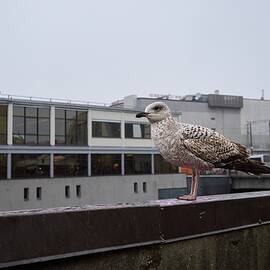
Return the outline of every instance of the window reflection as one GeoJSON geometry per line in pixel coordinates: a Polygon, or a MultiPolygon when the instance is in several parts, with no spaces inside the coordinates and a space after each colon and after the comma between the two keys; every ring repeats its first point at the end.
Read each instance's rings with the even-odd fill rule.
{"type": "Polygon", "coordinates": [[[50,158],[48,154],[13,154],[11,158],[12,160],[12,178],[36,178],[49,177],[50,165],[50,158]]]}
{"type": "Polygon", "coordinates": [[[139,138],[150,139],[151,137],[150,125],[148,124],[130,123],[125,123],[125,137],[128,138],[139,138]]]}
{"type": "Polygon", "coordinates": [[[120,175],[121,173],[121,155],[119,154],[92,154],[91,157],[91,165],[92,175],[120,175]]]}
{"type": "Polygon", "coordinates": [[[55,136],[56,144],[61,145],[61,144],[68,145],[87,145],[87,112],[85,111],[68,110],[56,109],[55,130],[55,136]]]}
{"type": "Polygon", "coordinates": [[[0,144],[7,144],[7,106],[2,106],[1,104],[0,109],[0,144]]]}
{"type": "Polygon", "coordinates": [[[5,154],[0,154],[0,179],[6,179],[7,177],[7,155],[5,154]]]}
{"type": "Polygon", "coordinates": [[[98,137],[117,138],[121,138],[120,123],[112,122],[106,122],[96,121],[92,121],[92,136],[94,137],[98,137]]]}
{"type": "Polygon", "coordinates": [[[125,154],[125,174],[151,174],[151,155],[149,154],[125,154]]]}
{"type": "Polygon", "coordinates": [[[50,109],[48,108],[24,107],[20,106],[13,106],[13,144],[29,144],[36,145],[34,144],[45,145],[49,145],[50,123],[50,109]]]}
{"type": "Polygon", "coordinates": [[[154,170],[155,174],[161,174],[178,173],[179,172],[179,168],[178,167],[173,165],[168,162],[159,154],[155,154],[154,157],[154,170]]]}
{"type": "Polygon", "coordinates": [[[73,154],[67,155],[69,154],[55,154],[54,157],[54,175],[57,177],[79,176],[87,176],[88,174],[88,155],[84,154],[73,154]]]}

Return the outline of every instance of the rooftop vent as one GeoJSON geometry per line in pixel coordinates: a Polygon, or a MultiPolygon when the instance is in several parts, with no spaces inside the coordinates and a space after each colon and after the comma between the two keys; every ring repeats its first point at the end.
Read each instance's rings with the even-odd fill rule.
{"type": "Polygon", "coordinates": [[[213,107],[232,108],[242,108],[243,106],[243,97],[241,96],[222,95],[216,94],[209,94],[208,97],[208,105],[209,107],[213,107]]]}

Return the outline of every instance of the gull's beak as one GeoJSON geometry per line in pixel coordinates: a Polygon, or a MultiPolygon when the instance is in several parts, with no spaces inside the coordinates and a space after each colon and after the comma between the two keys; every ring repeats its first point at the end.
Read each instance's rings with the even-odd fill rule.
{"type": "Polygon", "coordinates": [[[150,114],[145,112],[141,112],[137,114],[136,113],[136,118],[147,117],[148,114],[150,114]]]}

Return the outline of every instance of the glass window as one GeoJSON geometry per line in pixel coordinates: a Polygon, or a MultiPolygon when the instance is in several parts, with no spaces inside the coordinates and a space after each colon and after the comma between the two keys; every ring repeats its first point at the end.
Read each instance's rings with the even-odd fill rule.
{"type": "Polygon", "coordinates": [[[26,134],[36,134],[37,136],[37,118],[27,118],[26,125],[26,134]]]}
{"type": "Polygon", "coordinates": [[[149,154],[125,154],[125,174],[151,174],[151,155],[149,154]]]}
{"type": "Polygon", "coordinates": [[[12,178],[38,178],[49,177],[50,167],[50,156],[47,154],[12,154],[11,158],[12,160],[12,178]]]}
{"type": "Polygon", "coordinates": [[[1,104],[0,109],[0,144],[7,144],[7,106],[2,106],[1,104]]]}
{"type": "Polygon", "coordinates": [[[6,116],[7,114],[7,106],[5,105],[0,105],[0,116],[6,116]]]}
{"type": "Polygon", "coordinates": [[[55,122],[55,132],[56,136],[64,136],[65,134],[65,120],[63,119],[56,119],[55,122]]]}
{"type": "Polygon", "coordinates": [[[48,139],[50,132],[50,108],[22,107],[20,106],[13,106],[13,144],[32,144],[49,145],[49,139],[48,139]]]}
{"type": "Polygon", "coordinates": [[[50,118],[50,110],[47,109],[49,108],[39,108],[38,113],[39,117],[50,118]]]}
{"type": "Polygon", "coordinates": [[[88,174],[88,155],[84,154],[55,154],[54,157],[54,175],[57,177],[62,177],[81,176],[87,176],[88,174]]]}
{"type": "Polygon", "coordinates": [[[13,134],[13,144],[24,144],[25,142],[25,136],[23,135],[17,134],[13,134]]]}
{"type": "Polygon", "coordinates": [[[120,175],[121,173],[121,154],[92,154],[91,157],[91,165],[92,175],[120,175]]]}
{"type": "Polygon", "coordinates": [[[55,112],[55,118],[60,118],[65,119],[65,110],[61,109],[56,109],[55,112]]]}
{"type": "Polygon", "coordinates": [[[24,116],[24,107],[20,106],[13,106],[13,116],[24,116]]]}
{"type": "Polygon", "coordinates": [[[24,133],[24,117],[22,117],[14,116],[13,119],[13,134],[20,135],[24,135],[25,131],[24,133]]]}
{"type": "Polygon", "coordinates": [[[50,119],[48,118],[39,118],[38,121],[38,131],[40,135],[49,135],[48,130],[50,130],[50,119]]]}
{"type": "Polygon", "coordinates": [[[7,129],[7,120],[6,116],[4,116],[0,115],[0,132],[1,134],[5,134],[7,129]]]}
{"type": "Polygon", "coordinates": [[[159,154],[155,154],[154,157],[154,173],[157,174],[165,174],[174,173],[178,173],[179,171],[178,167],[173,165],[168,162],[159,154]]]}
{"type": "Polygon", "coordinates": [[[77,141],[77,124],[76,117],[75,119],[69,120],[67,118],[66,123],[66,142],[68,145],[77,144],[78,144],[77,141]]]}
{"type": "Polygon", "coordinates": [[[6,179],[7,177],[7,155],[5,154],[0,154],[0,179],[6,179]]]}
{"type": "Polygon", "coordinates": [[[139,138],[150,139],[151,137],[151,132],[150,125],[148,124],[130,123],[125,123],[125,137],[128,138],[139,138]]]}
{"type": "Polygon", "coordinates": [[[39,144],[42,145],[49,145],[50,143],[50,136],[48,135],[40,135],[38,136],[39,144]]]}
{"type": "Polygon", "coordinates": [[[37,113],[38,109],[33,107],[27,107],[25,108],[26,114],[26,116],[29,117],[37,117],[37,113]]]}
{"type": "Polygon", "coordinates": [[[92,121],[92,136],[95,137],[99,137],[116,138],[120,138],[121,136],[121,130],[120,123],[112,122],[106,122],[92,121]]]}
{"type": "Polygon", "coordinates": [[[2,144],[2,145],[7,143],[7,135],[3,134],[0,134],[0,144],[2,144]]]}
{"type": "Polygon", "coordinates": [[[65,143],[65,136],[55,136],[55,143],[58,145],[64,145],[65,143]]]}
{"type": "Polygon", "coordinates": [[[76,119],[76,111],[74,110],[66,110],[66,119],[76,119]]]}
{"type": "Polygon", "coordinates": [[[26,135],[25,138],[25,144],[37,144],[37,136],[35,135],[26,135]]]}
{"type": "Polygon", "coordinates": [[[56,139],[56,144],[61,145],[87,145],[87,112],[85,111],[68,110],[56,109],[55,131],[56,139]]]}

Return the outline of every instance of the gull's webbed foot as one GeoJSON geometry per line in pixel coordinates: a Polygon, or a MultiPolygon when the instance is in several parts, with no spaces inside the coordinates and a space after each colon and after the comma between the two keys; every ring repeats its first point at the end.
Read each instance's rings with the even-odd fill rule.
{"type": "Polygon", "coordinates": [[[198,196],[191,194],[187,195],[184,195],[176,198],[180,200],[184,200],[191,201],[196,200],[196,197],[198,196]]]}

